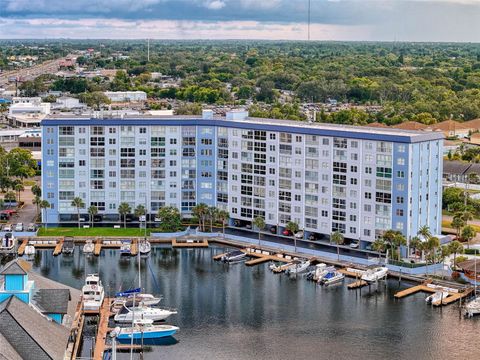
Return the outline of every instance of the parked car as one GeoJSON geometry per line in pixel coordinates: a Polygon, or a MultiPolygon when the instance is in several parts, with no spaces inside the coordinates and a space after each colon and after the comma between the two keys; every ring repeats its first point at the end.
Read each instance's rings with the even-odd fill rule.
{"type": "Polygon", "coordinates": [[[239,220],[234,220],[234,223],[233,223],[235,227],[241,227],[241,221],[239,220]]]}
{"type": "Polygon", "coordinates": [[[2,229],[3,231],[7,232],[11,232],[12,230],[12,225],[10,224],[5,224],[2,229]]]}
{"type": "Polygon", "coordinates": [[[287,236],[291,236],[293,235],[291,231],[287,229],[285,229],[282,233],[282,235],[287,236]]]}
{"type": "Polygon", "coordinates": [[[22,232],[24,229],[23,223],[17,223],[15,227],[15,231],[20,232],[22,232]]]}
{"type": "Polygon", "coordinates": [[[245,226],[245,228],[250,229],[252,229],[252,224],[251,223],[247,223],[245,226]]]}
{"type": "Polygon", "coordinates": [[[355,249],[359,247],[359,241],[353,241],[350,243],[350,247],[355,249]]]}
{"type": "Polygon", "coordinates": [[[319,236],[315,233],[310,233],[309,237],[307,238],[311,241],[315,241],[319,240],[319,236]]]}
{"type": "Polygon", "coordinates": [[[36,225],[34,223],[30,223],[27,227],[27,231],[29,232],[33,232],[36,231],[36,225]]]}
{"type": "Polygon", "coordinates": [[[299,231],[295,234],[295,238],[299,239],[303,239],[304,237],[304,231],[301,230],[299,231]]]}
{"type": "Polygon", "coordinates": [[[271,226],[270,228],[270,232],[273,234],[277,234],[277,227],[275,226],[271,226]]]}

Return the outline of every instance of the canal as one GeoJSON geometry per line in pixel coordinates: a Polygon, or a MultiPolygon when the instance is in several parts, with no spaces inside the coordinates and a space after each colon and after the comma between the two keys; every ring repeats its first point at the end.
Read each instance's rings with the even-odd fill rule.
{"type": "MultiPolygon", "coordinates": [[[[178,308],[178,314],[168,319],[168,323],[179,326],[180,330],[175,337],[164,340],[157,346],[147,347],[143,359],[390,359],[479,359],[480,319],[466,320],[459,315],[458,303],[442,308],[433,308],[425,304],[425,294],[417,294],[401,300],[394,299],[393,293],[412,284],[390,280],[377,289],[347,290],[346,283],[354,280],[346,279],[345,283],[323,288],[303,279],[273,274],[266,264],[247,268],[243,263],[225,264],[211,260],[214,255],[225,251],[220,246],[203,249],[173,249],[165,247],[153,247],[150,257],[141,259],[142,286],[150,293],[164,295],[161,305],[178,308]]],[[[51,250],[38,251],[33,262],[33,269],[45,276],[76,288],[81,288],[86,274],[98,272],[108,294],[138,286],[137,258],[123,259],[117,250],[103,250],[100,257],[85,257],[77,246],[74,256],[53,256],[51,250]]],[[[81,356],[88,356],[94,331],[92,325],[87,330],[81,356]]],[[[129,359],[129,354],[120,354],[117,359],[129,359]]],[[[140,359],[137,353],[133,359],[140,359]]]]}

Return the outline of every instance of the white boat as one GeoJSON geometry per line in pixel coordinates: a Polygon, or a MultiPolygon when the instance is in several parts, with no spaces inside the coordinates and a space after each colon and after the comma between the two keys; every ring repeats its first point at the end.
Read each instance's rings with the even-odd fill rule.
{"type": "Polygon", "coordinates": [[[386,267],[375,267],[369,269],[365,271],[361,277],[361,279],[367,282],[375,282],[381,279],[386,277],[388,273],[388,268],[386,267]]]}
{"type": "Polygon", "coordinates": [[[303,272],[306,271],[311,264],[312,263],[308,260],[298,263],[297,263],[293,266],[289,267],[285,272],[288,274],[298,274],[303,272]]]}
{"type": "Polygon", "coordinates": [[[130,256],[131,254],[131,242],[129,241],[123,241],[120,248],[120,255],[123,256],[130,256]]]}
{"type": "Polygon", "coordinates": [[[159,321],[167,319],[171,315],[177,314],[177,310],[173,310],[158,308],[153,308],[143,305],[128,308],[125,306],[122,307],[119,312],[115,315],[114,320],[121,323],[131,323],[136,320],[145,319],[155,321],[159,321]]]}
{"type": "Polygon", "coordinates": [[[440,302],[441,301],[449,296],[449,292],[440,290],[426,297],[425,301],[429,304],[432,303],[440,302]]]}
{"type": "Polygon", "coordinates": [[[12,232],[8,232],[1,238],[0,243],[0,252],[5,253],[9,253],[15,251],[16,240],[12,232]]]}
{"type": "Polygon", "coordinates": [[[323,280],[324,276],[330,272],[335,271],[335,267],[333,266],[328,266],[327,264],[323,263],[316,265],[315,272],[313,279],[315,280],[319,283],[323,280]]]}
{"type": "Polygon", "coordinates": [[[82,288],[83,306],[84,311],[98,311],[102,305],[104,298],[104,289],[100,280],[99,276],[96,274],[89,274],[86,278],[85,284],[82,288]]]}
{"type": "Polygon", "coordinates": [[[279,263],[274,263],[274,262],[270,264],[269,267],[269,268],[271,271],[275,271],[275,270],[280,268],[283,265],[279,263]]]}
{"type": "Polygon", "coordinates": [[[34,246],[30,244],[26,245],[26,246],[24,250],[24,254],[27,256],[31,256],[35,255],[36,251],[34,246]]]}
{"type": "Polygon", "coordinates": [[[321,284],[326,286],[341,282],[345,277],[345,275],[335,270],[336,271],[330,271],[322,277],[322,279],[320,282],[321,284]]]}
{"type": "Polygon", "coordinates": [[[92,254],[94,251],[95,246],[91,240],[87,240],[86,244],[83,247],[83,253],[88,254],[92,254]]]}
{"type": "Polygon", "coordinates": [[[173,336],[179,329],[178,327],[171,325],[154,325],[152,320],[142,319],[134,322],[134,327],[122,328],[118,327],[114,330],[116,338],[119,342],[125,341],[138,340],[155,339],[164,337],[173,336]]]}
{"type": "MultiPolygon", "coordinates": [[[[151,294],[135,294],[135,305],[141,305],[152,306],[157,305],[161,301],[162,297],[156,297],[151,294]]],[[[114,312],[118,312],[123,306],[129,307],[133,306],[133,295],[129,295],[127,296],[122,296],[116,297],[113,302],[112,307],[114,312]]]]}
{"type": "Polygon", "coordinates": [[[246,257],[246,253],[242,252],[244,251],[237,250],[233,250],[235,251],[228,252],[221,257],[221,261],[226,262],[231,262],[238,261],[246,257]]]}
{"type": "Polygon", "coordinates": [[[151,245],[149,241],[145,240],[139,243],[139,250],[140,254],[148,254],[151,250],[151,245]]]}
{"type": "Polygon", "coordinates": [[[473,298],[475,299],[471,300],[465,304],[464,310],[467,317],[472,317],[475,315],[476,315],[480,314],[480,298],[473,298]]]}

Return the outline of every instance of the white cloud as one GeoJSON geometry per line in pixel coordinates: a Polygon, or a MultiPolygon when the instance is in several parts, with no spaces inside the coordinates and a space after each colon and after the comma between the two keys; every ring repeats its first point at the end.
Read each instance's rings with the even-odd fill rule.
{"type": "Polygon", "coordinates": [[[209,9],[213,10],[217,10],[222,9],[226,5],[224,1],[220,0],[209,0],[204,3],[204,6],[209,9]]]}

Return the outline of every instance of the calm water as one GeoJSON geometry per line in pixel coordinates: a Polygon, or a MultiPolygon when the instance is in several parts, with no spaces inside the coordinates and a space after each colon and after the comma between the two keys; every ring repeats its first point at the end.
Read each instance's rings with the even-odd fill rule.
{"type": "MultiPolygon", "coordinates": [[[[480,359],[480,319],[466,320],[460,317],[457,303],[444,308],[431,308],[424,303],[425,294],[419,294],[400,300],[393,299],[394,292],[409,285],[391,281],[376,292],[365,287],[361,292],[347,289],[344,283],[324,289],[301,278],[297,279],[271,273],[265,265],[246,267],[243,263],[228,265],[213,261],[211,257],[225,250],[220,248],[173,250],[169,248],[155,247],[148,259],[142,259],[142,283],[148,292],[164,295],[163,305],[178,308],[179,314],[169,318],[167,322],[180,326],[180,331],[174,338],[144,354],[144,359],[407,359],[480,359]]],[[[74,258],[53,257],[51,250],[38,252],[33,269],[50,278],[80,289],[86,273],[99,272],[108,293],[137,286],[137,259],[123,260],[115,250],[104,250],[100,257],[85,257],[77,247],[74,258]]],[[[88,354],[88,335],[83,351],[88,354]]],[[[128,355],[122,354],[118,359],[127,359],[128,355]]]]}

